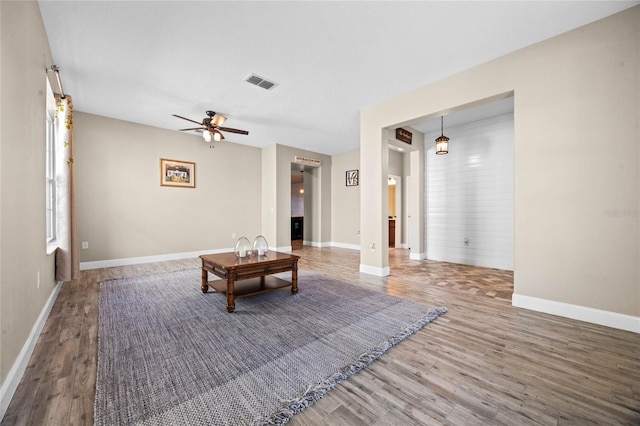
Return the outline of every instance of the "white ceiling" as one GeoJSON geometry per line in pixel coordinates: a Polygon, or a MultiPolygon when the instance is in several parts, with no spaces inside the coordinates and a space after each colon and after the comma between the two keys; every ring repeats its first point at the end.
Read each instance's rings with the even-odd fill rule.
{"type": "Polygon", "coordinates": [[[55,65],[60,66],[65,92],[73,97],[76,110],[173,130],[192,126],[170,115],[177,114],[200,121],[209,109],[228,116],[225,126],[249,130],[249,136],[226,133],[227,141],[259,147],[278,143],[330,155],[359,148],[359,110],[384,100],[635,5],[640,1],[444,2],[429,1],[327,2],[119,1],[39,1],[55,65]],[[279,84],[269,92],[243,81],[251,72],[279,84]]]}

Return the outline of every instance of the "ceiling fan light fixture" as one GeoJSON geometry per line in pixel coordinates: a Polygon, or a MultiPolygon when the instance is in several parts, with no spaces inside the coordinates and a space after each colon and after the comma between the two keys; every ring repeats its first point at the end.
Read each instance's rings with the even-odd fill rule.
{"type": "Polygon", "coordinates": [[[226,117],[222,115],[216,114],[212,119],[212,125],[219,126],[223,124],[227,119],[226,117]]]}
{"type": "Polygon", "coordinates": [[[179,129],[181,131],[194,131],[201,132],[204,140],[208,143],[215,141],[220,141],[225,139],[223,132],[229,132],[244,135],[249,135],[248,131],[239,129],[219,126],[222,124],[228,119],[224,116],[217,114],[213,111],[206,111],[207,117],[203,118],[201,122],[196,121],[176,114],[172,114],[174,117],[182,119],[198,125],[200,127],[179,129]]]}

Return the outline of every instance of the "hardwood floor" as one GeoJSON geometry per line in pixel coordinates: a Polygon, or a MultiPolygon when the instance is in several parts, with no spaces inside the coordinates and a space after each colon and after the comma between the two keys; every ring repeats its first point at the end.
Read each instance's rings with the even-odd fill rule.
{"type": "MultiPolygon", "coordinates": [[[[314,405],[291,420],[291,425],[571,425],[640,425],[640,335],[512,307],[510,301],[512,289],[512,272],[435,262],[410,260],[407,250],[390,250],[391,276],[381,278],[359,273],[359,252],[343,249],[305,247],[295,253],[302,256],[298,267],[334,276],[343,280],[434,306],[446,306],[449,312],[388,352],[366,369],[341,384],[314,405]]],[[[98,282],[108,278],[149,274],[201,266],[198,259],[84,271],[78,281],[64,284],[35,349],[26,371],[1,425],[89,425],[93,423],[93,406],[96,374],[98,282]]]]}

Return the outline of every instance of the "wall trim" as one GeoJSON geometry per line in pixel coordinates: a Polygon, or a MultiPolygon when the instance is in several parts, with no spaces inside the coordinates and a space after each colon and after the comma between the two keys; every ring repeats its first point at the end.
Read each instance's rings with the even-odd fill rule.
{"type": "Polygon", "coordinates": [[[46,322],[62,286],[62,281],[58,281],[55,286],[43,308],[19,354],[0,389],[0,420],[3,418],[13,397],[27,366],[41,332],[46,322]]]}
{"type": "Polygon", "coordinates": [[[605,326],[632,332],[636,333],[640,333],[640,317],[623,314],[587,307],[533,297],[514,293],[512,296],[512,305],[516,307],[523,308],[545,313],[605,326]]]}
{"type": "Polygon", "coordinates": [[[330,243],[331,247],[333,247],[342,248],[356,250],[360,251],[361,247],[360,245],[354,244],[342,243],[336,242],[332,242],[330,243]]]}
{"type": "Polygon", "coordinates": [[[303,240],[303,245],[304,245],[321,248],[327,247],[331,247],[333,243],[329,242],[317,242],[313,241],[303,240]]]}
{"type": "Polygon", "coordinates": [[[425,260],[426,258],[426,254],[424,253],[417,253],[411,252],[410,255],[410,259],[413,260],[425,260]]]}
{"type": "Polygon", "coordinates": [[[98,261],[82,262],[80,264],[80,270],[87,270],[110,267],[132,265],[173,260],[178,260],[190,258],[196,258],[201,255],[206,254],[211,254],[228,252],[233,251],[233,248],[224,248],[220,249],[199,251],[176,253],[157,255],[128,258],[114,259],[98,261]]]}
{"type": "MultiPolygon", "coordinates": [[[[123,266],[183,259],[194,258],[204,254],[212,254],[229,252],[234,251],[232,247],[228,248],[216,249],[209,250],[155,255],[129,258],[111,259],[107,260],[83,262],[80,263],[80,270],[88,270],[111,267],[123,266]]],[[[304,245],[323,248],[324,247],[338,247],[357,250],[360,250],[360,245],[328,242],[319,243],[305,240],[304,245]]],[[[270,247],[271,250],[283,252],[292,252],[292,246],[285,246],[281,247],[270,247]]]]}
{"type": "Polygon", "coordinates": [[[390,275],[390,269],[388,266],[383,268],[371,266],[369,265],[360,264],[359,270],[360,272],[376,276],[383,277],[390,275]]]}

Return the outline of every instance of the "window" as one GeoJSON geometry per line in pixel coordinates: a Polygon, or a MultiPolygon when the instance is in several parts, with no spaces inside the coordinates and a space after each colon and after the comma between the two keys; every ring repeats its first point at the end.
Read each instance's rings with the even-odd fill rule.
{"type": "Polygon", "coordinates": [[[54,122],[56,103],[54,95],[48,79],[46,78],[47,91],[46,98],[46,145],[45,149],[46,153],[46,234],[47,253],[52,253],[57,246],[57,234],[56,213],[57,209],[56,192],[57,187],[56,182],[56,166],[55,143],[55,131],[54,122]]]}

